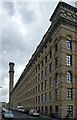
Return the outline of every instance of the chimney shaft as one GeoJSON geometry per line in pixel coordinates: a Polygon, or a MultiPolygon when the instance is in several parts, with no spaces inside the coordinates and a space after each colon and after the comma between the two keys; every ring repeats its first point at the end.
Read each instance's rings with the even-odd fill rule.
{"type": "Polygon", "coordinates": [[[14,65],[16,65],[12,62],[10,62],[9,65],[9,93],[11,93],[13,89],[14,83],[14,65]]]}

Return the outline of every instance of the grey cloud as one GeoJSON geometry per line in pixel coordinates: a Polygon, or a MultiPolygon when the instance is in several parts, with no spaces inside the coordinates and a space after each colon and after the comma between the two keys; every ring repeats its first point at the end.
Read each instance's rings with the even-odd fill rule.
{"type": "Polygon", "coordinates": [[[4,96],[8,94],[8,89],[6,88],[5,87],[2,91],[2,95],[4,96]]]}
{"type": "Polygon", "coordinates": [[[77,0],[75,3],[75,7],[77,8],[77,0]]]}
{"type": "Polygon", "coordinates": [[[28,49],[27,41],[23,36],[20,30],[18,30],[22,28],[17,28],[21,26],[19,26],[13,22],[9,21],[11,20],[9,18],[7,24],[5,24],[6,20],[4,22],[2,36],[2,50],[6,50],[8,54],[9,52],[14,53],[14,55],[19,52],[23,51],[27,51],[28,49]]]}
{"type": "Polygon", "coordinates": [[[7,11],[8,15],[12,16],[12,14],[13,16],[15,12],[14,3],[12,2],[2,2],[2,4],[3,8],[7,11]]]}
{"type": "Polygon", "coordinates": [[[4,102],[8,102],[9,94],[8,93],[8,89],[6,88],[5,90],[5,87],[3,91],[2,89],[2,101],[4,102]]]}
{"type": "MultiPolygon", "coordinates": [[[[11,61],[15,62],[15,67],[22,66],[24,66],[24,68],[31,57],[36,48],[36,47],[40,42],[48,26],[48,22],[47,21],[49,17],[50,13],[47,13],[47,9],[49,12],[50,7],[47,7],[47,3],[42,7],[43,4],[41,4],[37,7],[32,9],[29,9],[29,3],[14,3],[13,6],[12,11],[9,16],[6,13],[8,11],[5,11],[5,18],[3,22],[3,26],[2,39],[2,70],[2,83],[5,88],[6,93],[7,95],[7,93],[6,89],[5,84],[6,83],[5,78],[7,78],[7,84],[9,81],[9,75],[8,70],[9,72],[9,62],[11,61]],[[16,16],[17,11],[20,17],[21,15],[20,19],[24,22],[20,22],[25,28],[25,29],[27,32],[27,34],[23,36],[20,30],[21,29],[19,24],[15,21],[14,22],[11,15],[14,15],[15,19],[17,19],[16,16]],[[3,51],[7,51],[8,52],[3,52],[3,51]],[[15,14],[14,12],[15,9],[15,14]],[[38,12],[35,12],[36,11],[38,12]]],[[[19,78],[20,76],[15,73],[15,78],[19,78]]],[[[8,9],[8,8],[9,7],[5,8],[8,9]]],[[[9,10],[11,9],[10,7],[9,10]]],[[[8,87],[9,89],[9,84],[8,87]]],[[[22,74],[22,71],[21,72],[22,74]]],[[[4,92],[3,93],[4,95],[4,92]]]]}
{"type": "Polygon", "coordinates": [[[19,13],[24,24],[29,24],[33,22],[37,19],[37,16],[34,10],[29,10],[29,5],[26,1],[25,3],[16,3],[16,9],[18,13],[19,13]]]}

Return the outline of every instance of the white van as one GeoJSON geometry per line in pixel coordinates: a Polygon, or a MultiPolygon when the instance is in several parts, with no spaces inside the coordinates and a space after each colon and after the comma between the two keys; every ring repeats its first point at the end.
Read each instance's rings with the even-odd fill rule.
{"type": "Polygon", "coordinates": [[[23,106],[19,106],[18,105],[17,110],[21,112],[25,112],[25,111],[23,106]]]}

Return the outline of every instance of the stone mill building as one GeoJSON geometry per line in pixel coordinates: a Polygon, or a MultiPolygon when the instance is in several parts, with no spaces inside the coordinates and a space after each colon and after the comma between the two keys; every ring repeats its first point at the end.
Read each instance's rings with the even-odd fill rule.
{"type": "Polygon", "coordinates": [[[42,40],[35,51],[22,73],[18,80],[18,81],[14,87],[13,88],[14,76],[14,63],[10,62],[9,65],[9,92],[9,102],[10,106],[15,107],[20,103],[25,108],[29,110],[32,109],[36,109],[40,111],[40,113],[49,115],[52,111],[57,117],[61,118],[65,118],[68,112],[72,117],[73,118],[77,118],[77,69],[77,8],[70,5],[64,2],[59,2],[50,19],[51,24],[45,35],[43,36],[42,40]]]}

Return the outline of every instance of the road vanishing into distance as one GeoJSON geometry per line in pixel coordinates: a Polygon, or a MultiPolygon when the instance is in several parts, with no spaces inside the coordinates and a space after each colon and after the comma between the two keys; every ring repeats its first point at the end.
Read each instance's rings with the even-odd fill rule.
{"type": "MultiPolygon", "coordinates": [[[[11,110],[14,115],[14,120],[55,120],[57,119],[53,119],[50,117],[45,115],[41,115],[38,117],[34,117],[24,113],[13,110],[11,110]]],[[[1,119],[4,120],[6,119],[1,119]]]]}

